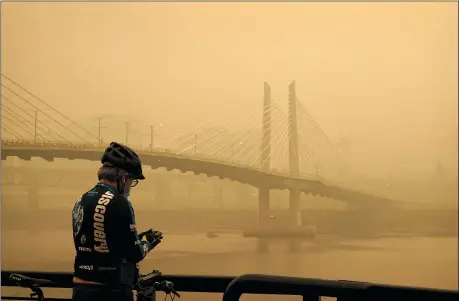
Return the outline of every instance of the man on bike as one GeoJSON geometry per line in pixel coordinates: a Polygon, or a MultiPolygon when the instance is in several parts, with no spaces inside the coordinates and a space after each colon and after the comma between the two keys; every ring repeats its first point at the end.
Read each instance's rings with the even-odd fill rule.
{"type": "Polygon", "coordinates": [[[77,301],[97,301],[108,300],[133,301],[132,285],[136,282],[138,274],[138,264],[154,247],[160,243],[163,237],[161,232],[151,230],[138,234],[135,220],[134,211],[129,198],[131,187],[135,187],[139,181],[145,179],[142,170],[140,159],[133,150],[113,141],[105,151],[101,159],[102,166],[97,173],[99,181],[95,187],[81,196],[74,206],[72,217],[73,227],[73,235],[76,252],[73,281],[75,285],[72,300],[77,301]]]}

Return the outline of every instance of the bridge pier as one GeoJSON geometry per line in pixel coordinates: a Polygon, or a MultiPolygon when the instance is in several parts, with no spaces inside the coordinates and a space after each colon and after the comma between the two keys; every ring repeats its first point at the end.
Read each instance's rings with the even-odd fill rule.
{"type": "Polygon", "coordinates": [[[300,202],[301,192],[300,190],[296,188],[291,188],[289,194],[289,201],[290,221],[292,226],[294,227],[298,227],[302,225],[302,220],[300,208],[300,202]]]}
{"type": "MultiPolygon", "coordinates": [[[[300,206],[300,201],[301,191],[297,188],[291,188],[289,194],[289,207],[290,223],[291,229],[298,229],[302,224],[300,206]]],[[[291,239],[288,243],[289,252],[294,253],[298,253],[301,249],[301,242],[297,239],[291,239]]]]}
{"type": "MultiPolygon", "coordinates": [[[[262,128],[261,147],[260,166],[263,170],[270,171],[271,167],[271,125],[272,119],[270,106],[272,102],[271,95],[271,88],[265,81],[264,86],[263,111],[262,112],[262,128]]],[[[266,187],[259,187],[258,202],[258,230],[265,230],[269,227],[269,223],[271,214],[270,209],[270,189],[266,187]]],[[[263,238],[259,238],[257,248],[259,252],[268,252],[269,248],[269,242],[263,238]]]]}
{"type": "Polygon", "coordinates": [[[220,179],[216,178],[215,180],[214,178],[214,202],[215,206],[219,209],[223,209],[223,188],[222,181],[224,180],[220,179]]]}
{"type": "MultiPolygon", "coordinates": [[[[258,195],[258,230],[265,230],[269,227],[269,223],[271,214],[270,207],[270,189],[265,187],[260,187],[258,195]]],[[[257,251],[265,253],[269,251],[269,240],[262,238],[258,238],[257,243],[257,251]]]]}
{"type": "MultiPolygon", "coordinates": [[[[297,99],[296,95],[295,80],[288,87],[288,97],[289,119],[288,117],[289,125],[289,167],[291,175],[295,176],[299,176],[299,157],[298,134],[297,107],[297,99]]],[[[294,187],[290,189],[289,196],[290,226],[291,224],[292,229],[298,228],[301,224],[300,199],[301,193],[300,189],[294,187]]],[[[289,248],[291,252],[297,252],[300,248],[300,241],[291,239],[289,242],[289,248]]]]}
{"type": "MultiPolygon", "coordinates": [[[[271,90],[269,85],[265,81],[264,86],[264,91],[262,119],[262,128],[263,128],[261,140],[261,148],[260,165],[262,169],[269,172],[271,168],[271,122],[271,90]]],[[[259,187],[259,198],[258,211],[259,209],[258,223],[259,229],[267,229],[270,216],[270,192],[269,188],[265,187],[259,187]]]]}
{"type": "MultiPolygon", "coordinates": [[[[295,85],[294,80],[288,87],[289,115],[289,168],[291,175],[295,176],[299,176],[299,158],[298,135],[297,108],[297,103],[295,85]]],[[[290,188],[289,201],[292,225],[297,226],[301,226],[300,204],[300,200],[301,192],[297,187],[290,188]]]]}
{"type": "Polygon", "coordinates": [[[270,192],[269,188],[261,187],[260,189],[259,187],[258,202],[258,228],[260,229],[264,229],[268,227],[269,225],[270,213],[270,192]]]}

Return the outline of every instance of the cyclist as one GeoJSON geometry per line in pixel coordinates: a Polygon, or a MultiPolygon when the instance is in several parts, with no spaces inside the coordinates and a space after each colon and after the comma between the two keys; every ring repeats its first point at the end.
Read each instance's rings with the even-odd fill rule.
{"type": "Polygon", "coordinates": [[[75,301],[104,300],[133,301],[132,287],[138,276],[138,263],[156,246],[160,243],[163,237],[160,231],[149,230],[140,234],[137,232],[133,208],[129,199],[130,189],[138,184],[139,180],[144,180],[140,159],[133,150],[113,141],[105,151],[101,159],[102,166],[97,173],[99,181],[95,187],[81,196],[74,206],[72,217],[73,227],[73,235],[76,252],[73,281],[75,285],[72,298],[75,301]]]}

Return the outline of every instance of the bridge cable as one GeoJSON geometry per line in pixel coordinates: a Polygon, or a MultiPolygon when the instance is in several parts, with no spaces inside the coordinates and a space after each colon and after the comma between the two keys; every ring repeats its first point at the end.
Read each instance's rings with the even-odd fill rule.
{"type": "MultiPolygon", "coordinates": [[[[217,148],[211,148],[212,147],[213,146],[218,142],[224,139],[229,136],[231,132],[226,130],[227,129],[222,129],[219,131],[205,140],[206,141],[210,140],[210,143],[203,148],[207,148],[206,147],[209,149],[210,147],[211,149],[210,152],[209,156],[212,156],[215,152],[216,149],[219,149],[218,145],[217,148]],[[225,133],[227,134],[219,136],[216,140],[211,139],[213,138],[221,133],[222,132],[227,132],[225,133]]],[[[249,124],[253,122],[253,120],[257,118],[256,116],[249,121],[244,124],[249,124]]],[[[186,148],[188,149],[192,147],[194,147],[193,146],[186,148]]]]}
{"type": "Polygon", "coordinates": [[[312,128],[310,126],[306,126],[311,123],[309,122],[305,119],[303,114],[308,114],[306,110],[303,111],[301,108],[301,103],[297,101],[298,106],[299,108],[298,113],[298,126],[300,129],[299,133],[302,140],[300,141],[304,142],[306,148],[310,150],[314,157],[314,164],[316,168],[318,164],[322,164],[322,159],[315,156],[315,148],[310,148],[306,146],[312,144],[307,142],[316,142],[318,147],[322,150],[321,154],[327,153],[327,152],[322,142],[318,136],[319,134],[316,132],[312,132],[308,130],[312,128]],[[307,137],[311,139],[306,139],[306,138],[303,134],[307,135],[307,137]],[[306,125],[305,125],[301,122],[304,121],[306,125]]]}
{"type": "MultiPolygon", "coordinates": [[[[227,148],[229,148],[233,142],[234,141],[230,141],[230,142],[226,144],[222,144],[222,145],[214,149],[213,150],[209,155],[214,155],[212,154],[216,153],[222,149],[227,148]]],[[[249,125],[245,125],[246,129],[244,132],[245,133],[249,131],[250,131],[249,125]]],[[[220,141],[225,138],[225,137],[221,137],[221,138],[214,142],[213,144],[214,144],[218,141],[220,141]]],[[[252,123],[256,117],[254,117],[247,123],[252,123]]],[[[226,137],[229,136],[231,134],[227,134],[226,137]]],[[[268,109],[271,110],[272,108],[268,109]]],[[[263,119],[264,121],[264,118],[263,119]]]]}
{"type": "MultiPolygon", "coordinates": [[[[287,157],[286,164],[288,170],[289,162],[289,142],[291,135],[290,126],[289,122],[285,116],[283,114],[279,108],[277,108],[278,112],[278,113],[276,116],[278,119],[280,123],[285,124],[285,135],[287,139],[286,144],[285,151],[283,148],[281,152],[282,153],[286,152],[287,153],[287,157]]],[[[289,115],[290,117],[290,113],[289,111],[289,115]]]]}
{"type": "MultiPolygon", "coordinates": [[[[292,137],[292,133],[290,129],[290,124],[288,120],[282,115],[279,115],[287,125],[286,126],[286,132],[288,133],[287,137],[286,146],[287,146],[283,152],[284,153],[285,152],[286,154],[288,170],[290,170],[289,166],[290,148],[290,138],[292,137]]],[[[302,159],[304,161],[306,162],[309,160],[305,159],[303,152],[302,153],[300,149],[298,150],[299,154],[300,164],[302,159]]],[[[300,170],[302,170],[301,165],[299,167],[299,173],[301,174],[305,174],[300,170]]],[[[307,152],[305,156],[310,157],[310,156],[307,152]]],[[[308,174],[307,174],[308,176],[310,175],[308,174]]]]}
{"type": "Polygon", "coordinates": [[[301,122],[300,123],[301,118],[299,118],[298,123],[299,132],[298,130],[299,145],[300,149],[305,147],[305,152],[310,161],[306,160],[306,164],[310,163],[311,167],[318,168],[319,164],[320,166],[322,162],[322,160],[316,156],[315,151],[314,142],[318,142],[317,141],[314,137],[309,136],[305,137],[304,132],[306,135],[310,132],[306,130],[305,130],[301,122]]]}
{"type": "MultiPolygon", "coordinates": [[[[261,147],[258,149],[261,149],[260,153],[258,157],[250,164],[250,166],[254,166],[256,162],[259,162],[264,153],[268,150],[268,148],[272,149],[271,146],[273,145],[269,144],[268,144],[262,149],[261,150],[262,145],[264,144],[261,144],[261,147]]],[[[273,139],[270,140],[273,141],[274,141],[277,146],[278,144],[277,139],[279,138],[271,128],[271,135],[273,139]]],[[[262,161],[264,162],[260,162],[260,168],[262,169],[267,160],[271,158],[271,153],[262,161]]]]}
{"type": "MultiPolygon", "coordinates": [[[[234,157],[233,159],[237,156],[233,156],[234,152],[233,145],[234,147],[234,143],[241,145],[247,141],[248,139],[252,137],[253,133],[253,128],[246,126],[246,129],[242,132],[239,133],[235,136],[233,138],[229,143],[229,145],[225,145],[221,147],[226,148],[227,148],[227,150],[222,156],[223,159],[226,159],[228,155],[234,157]],[[245,134],[249,133],[249,135],[245,134]]],[[[263,122],[266,118],[268,116],[263,116],[262,121],[263,122]]],[[[273,109],[271,107],[269,110],[273,109]]]]}
{"type": "MultiPolygon", "coordinates": [[[[26,125],[30,123],[30,121],[25,120],[25,118],[12,110],[3,104],[0,105],[3,107],[3,113],[8,113],[13,118],[19,122],[19,123],[25,127],[27,127],[26,125]],[[17,115],[22,118],[19,118],[15,115],[17,115]]],[[[43,141],[47,141],[45,137],[43,137],[37,130],[36,136],[41,138],[43,141]]],[[[35,137],[33,126],[29,125],[33,137],[34,135],[35,137]]]]}
{"type": "Polygon", "coordinates": [[[258,161],[261,157],[268,149],[268,148],[272,145],[268,144],[263,148],[263,137],[266,132],[269,131],[271,132],[271,137],[273,134],[273,126],[272,122],[273,120],[271,118],[271,124],[270,128],[267,128],[263,131],[259,140],[259,143],[252,151],[244,160],[243,162],[249,158],[252,154],[255,154],[255,151],[260,150],[261,150],[260,155],[250,164],[249,165],[250,167],[254,167],[254,163],[258,161]]]}
{"type": "MultiPolygon", "coordinates": [[[[230,141],[226,143],[211,149],[209,155],[211,155],[215,154],[222,149],[227,147],[229,148],[233,142],[233,141],[230,140],[230,141]]],[[[243,132],[245,133],[251,130],[249,126],[254,122],[257,117],[254,117],[244,124],[243,128],[245,128],[247,129],[243,132]]],[[[227,137],[231,135],[231,133],[229,133],[225,135],[227,136],[223,136],[209,145],[208,146],[209,148],[217,142],[222,140],[227,137]]],[[[271,106],[271,104],[266,105],[268,106],[263,107],[263,109],[269,106],[271,106]]],[[[268,109],[266,110],[269,111],[273,108],[272,107],[268,109]]]]}
{"type": "MultiPolygon", "coordinates": [[[[303,153],[300,148],[298,151],[299,155],[300,162],[303,161],[306,163],[310,162],[314,162],[314,159],[309,152],[305,152],[303,153]],[[309,159],[309,160],[307,159],[308,157],[309,159]]],[[[279,116],[285,120],[283,121],[287,123],[288,139],[289,140],[290,140],[291,136],[291,126],[289,120],[285,119],[286,118],[282,115],[279,116]]],[[[288,119],[292,118],[291,117],[291,111],[289,111],[288,119]]],[[[300,174],[305,174],[303,173],[301,171],[301,164],[299,167],[300,170],[299,171],[300,174]]],[[[287,147],[288,156],[289,158],[289,148],[290,146],[287,147]]],[[[306,175],[309,177],[310,175],[308,172],[306,175]]],[[[287,142],[288,146],[290,144],[288,140],[287,142]]],[[[300,131],[298,134],[299,134],[300,137],[300,131]]],[[[311,165],[314,166],[314,163],[311,165]]]]}
{"type": "MultiPolygon", "coordinates": [[[[35,117],[33,116],[24,109],[20,107],[20,106],[16,104],[8,98],[3,95],[3,92],[1,95],[2,99],[3,98],[22,111],[32,118],[35,119],[35,117]]],[[[71,141],[70,141],[66,139],[58,133],[53,131],[52,129],[45,124],[39,120],[37,120],[37,123],[42,125],[46,128],[52,133],[54,133],[65,141],[71,144],[71,141]]],[[[53,134],[53,138],[55,138],[54,136],[53,134]]]]}
{"type": "Polygon", "coordinates": [[[304,125],[301,121],[308,125],[311,124],[305,118],[302,114],[299,114],[300,124],[299,124],[302,129],[305,133],[306,134],[310,136],[316,141],[318,145],[324,152],[329,154],[329,160],[331,155],[332,161],[340,160],[339,159],[333,149],[321,138],[320,134],[315,131],[310,131],[311,128],[304,125]]]}
{"type": "Polygon", "coordinates": [[[272,122],[271,131],[270,144],[265,147],[261,152],[259,158],[256,159],[252,164],[253,164],[261,158],[269,146],[270,152],[266,157],[260,164],[260,168],[263,169],[268,160],[270,160],[270,170],[272,170],[272,160],[274,156],[273,155],[275,151],[273,150],[277,149],[270,146],[274,146],[273,144],[278,147],[279,147],[281,139],[284,135],[282,135],[287,133],[280,132],[282,133],[278,135],[278,130],[276,124],[276,120],[277,122],[279,121],[279,117],[277,117],[275,109],[274,112],[271,117],[273,117],[271,121],[275,121],[273,122],[275,123],[272,122]]]}
{"type": "Polygon", "coordinates": [[[86,142],[90,145],[92,145],[92,143],[91,143],[74,132],[67,127],[65,126],[54,118],[50,116],[42,110],[37,107],[27,100],[6,86],[2,83],[1,86],[2,86],[11,92],[24,101],[36,109],[49,118],[53,121],[60,125],[61,127],[70,132],[85,142],[86,142]]]}
{"type": "Polygon", "coordinates": [[[283,132],[283,133],[280,139],[285,139],[285,141],[280,141],[281,146],[278,152],[278,155],[280,162],[280,168],[285,171],[288,164],[288,145],[290,137],[289,129],[289,125],[284,115],[284,113],[276,104],[275,111],[276,111],[274,117],[278,121],[282,128],[281,132],[283,132]]]}
{"type": "Polygon", "coordinates": [[[284,139],[285,139],[282,143],[282,147],[281,147],[279,156],[284,160],[284,167],[285,169],[288,165],[288,161],[289,143],[291,135],[289,129],[289,125],[287,119],[286,121],[285,113],[280,110],[280,108],[277,108],[278,114],[276,115],[279,119],[283,126],[284,135],[284,139]]]}
{"type": "MultiPolygon", "coordinates": [[[[17,127],[21,129],[25,132],[32,136],[34,136],[33,133],[29,132],[26,128],[25,130],[21,125],[19,125],[14,121],[10,119],[6,116],[3,114],[2,114],[3,116],[2,117],[9,121],[17,127]]],[[[2,112],[5,113],[7,112],[2,112]]]]}
{"type": "MultiPolygon", "coordinates": [[[[33,132],[35,132],[35,129],[31,121],[27,120],[24,116],[18,113],[12,109],[8,107],[7,107],[5,103],[1,104],[4,110],[14,117],[17,121],[23,125],[27,124],[29,129],[33,132]]],[[[36,129],[36,133],[37,137],[41,137],[42,142],[48,141],[48,140],[45,136],[47,136],[45,131],[44,131],[37,125],[36,129]],[[40,131],[44,132],[45,137],[40,132],[40,131]]]]}
{"type": "MultiPolygon", "coordinates": [[[[280,169],[284,169],[286,165],[287,167],[288,159],[287,162],[283,156],[285,152],[286,149],[285,144],[286,146],[284,139],[288,137],[288,127],[285,123],[283,119],[284,118],[283,113],[278,107],[277,105],[276,105],[273,117],[279,124],[279,127],[275,127],[273,133],[277,134],[278,129],[281,133],[279,136],[279,141],[275,141],[279,147],[274,150],[272,155],[273,159],[278,157],[280,162],[280,169]],[[278,152],[274,151],[278,149],[278,152]]],[[[287,141],[288,143],[288,138],[287,141]]]]}
{"type": "Polygon", "coordinates": [[[299,142],[303,142],[304,143],[299,143],[300,153],[301,159],[304,161],[305,165],[315,169],[316,172],[322,164],[322,160],[316,156],[315,152],[313,148],[314,147],[313,143],[307,143],[309,142],[313,142],[313,139],[304,138],[303,131],[299,131],[298,134],[299,142]],[[312,145],[312,147],[308,147],[308,145],[312,145]],[[304,147],[305,151],[303,152],[302,150],[304,147]]]}
{"type": "MultiPolygon", "coordinates": [[[[318,147],[322,150],[320,153],[327,156],[328,154],[328,158],[327,160],[331,162],[335,162],[336,158],[337,157],[333,156],[333,151],[330,155],[330,148],[324,146],[323,139],[321,140],[317,132],[312,131],[308,130],[312,127],[308,126],[304,126],[302,121],[303,121],[307,124],[311,123],[306,120],[305,120],[303,115],[302,114],[301,109],[298,115],[299,117],[299,126],[301,131],[300,132],[301,138],[303,138],[302,142],[304,142],[306,147],[311,144],[306,142],[309,141],[314,141],[317,143],[318,147]],[[310,139],[306,139],[303,133],[307,135],[310,139]]],[[[317,159],[317,164],[318,164],[322,165],[323,161],[320,157],[318,161],[317,159]]],[[[310,150],[315,153],[314,148],[310,150]]]]}
{"type": "MultiPolygon", "coordinates": [[[[245,145],[235,154],[235,157],[238,157],[244,153],[255,143],[252,142],[255,142],[257,147],[260,147],[256,141],[260,140],[267,129],[263,130],[256,128],[256,130],[252,130],[249,136],[248,136],[241,142],[245,145]],[[246,143],[247,139],[249,141],[246,143]]],[[[264,107],[272,106],[268,109],[267,109],[265,113],[270,112],[273,108],[273,104],[269,104],[264,107]]],[[[269,115],[267,114],[263,114],[262,120],[262,124],[263,123],[265,119],[269,117],[269,115]]],[[[241,163],[245,162],[244,158],[241,163]]]]}
{"type": "MultiPolygon", "coordinates": [[[[248,142],[243,144],[245,145],[237,152],[235,156],[237,157],[241,156],[246,153],[254,143],[258,144],[255,146],[259,147],[258,143],[256,141],[260,141],[263,134],[261,129],[254,129],[250,134],[245,140],[248,142]]],[[[243,160],[240,159],[238,163],[242,165],[243,165],[246,159],[245,160],[245,156],[243,160]]],[[[250,153],[246,156],[250,156],[251,151],[250,153]]]]}
{"type": "MultiPolygon", "coordinates": [[[[287,131],[284,132],[280,137],[276,139],[276,137],[274,140],[278,146],[280,141],[285,137],[288,136],[289,139],[291,136],[290,125],[283,115],[281,113],[279,108],[276,109],[278,109],[277,113],[279,113],[275,115],[275,119],[277,117],[278,122],[282,123],[286,122],[288,123],[286,129],[287,127],[287,131]],[[283,121],[285,122],[282,122],[283,121]]],[[[300,153],[301,158],[304,156],[300,153]]],[[[302,174],[300,171],[300,175],[302,174]]],[[[309,173],[308,176],[310,176],[309,173]]],[[[288,159],[288,156],[287,157],[288,159]]],[[[264,166],[264,163],[263,164],[264,166]]]]}
{"type": "MultiPolygon", "coordinates": [[[[270,128],[265,128],[267,129],[260,129],[256,131],[253,132],[251,136],[255,138],[251,140],[254,141],[259,141],[261,142],[264,135],[269,129],[270,128]]],[[[255,142],[255,146],[244,158],[241,162],[241,164],[244,164],[246,160],[250,158],[255,152],[257,150],[258,150],[262,147],[260,143],[259,142],[255,142]]],[[[248,148],[252,146],[254,144],[248,143],[247,144],[244,148],[240,150],[239,154],[241,154],[248,150],[248,148]]],[[[263,114],[263,121],[267,118],[271,116],[267,114],[263,114]]],[[[274,108],[275,103],[271,103],[268,105],[272,106],[270,110],[274,108]]]]}
{"type": "Polygon", "coordinates": [[[325,140],[326,144],[334,154],[338,156],[341,160],[343,159],[339,151],[338,151],[333,147],[334,145],[329,139],[327,135],[321,129],[316,122],[308,112],[304,106],[298,98],[297,101],[299,109],[303,112],[307,119],[310,121],[320,137],[324,140],[325,140]]]}
{"type": "MultiPolygon", "coordinates": [[[[239,144],[243,144],[248,146],[249,147],[250,146],[250,142],[246,144],[247,140],[251,141],[258,140],[257,138],[261,138],[262,137],[257,137],[260,131],[259,129],[254,130],[251,128],[247,128],[242,134],[246,135],[244,134],[250,131],[249,135],[247,135],[241,140],[239,144]],[[254,137],[255,136],[256,138],[254,139],[250,139],[254,137]]],[[[238,153],[234,155],[235,158],[243,152],[243,148],[242,147],[238,153]]],[[[262,121],[263,122],[269,116],[263,116],[262,121]]],[[[225,153],[226,156],[226,153],[231,152],[231,149],[225,153]]],[[[273,107],[269,109],[270,110],[274,109],[273,108],[273,107]]],[[[241,139],[236,139],[239,140],[241,139]]]]}
{"type": "Polygon", "coordinates": [[[234,154],[234,144],[239,145],[246,145],[247,140],[248,140],[253,137],[255,133],[258,134],[258,131],[251,128],[247,128],[243,133],[238,134],[237,139],[235,138],[230,142],[231,146],[232,147],[229,147],[223,146],[227,148],[227,151],[222,155],[222,159],[226,161],[228,159],[234,161],[237,157],[235,152],[234,154]]]}
{"type": "MultiPolygon", "coordinates": [[[[312,132],[306,129],[304,129],[303,124],[301,121],[299,125],[301,130],[299,133],[305,145],[307,145],[307,139],[303,136],[303,132],[307,135],[312,138],[310,141],[316,141],[319,148],[321,148],[322,152],[320,152],[322,155],[327,157],[327,162],[334,163],[336,163],[340,160],[335,156],[333,156],[333,152],[330,153],[330,149],[329,147],[327,148],[318,137],[316,132],[312,132]]],[[[327,167],[323,165],[324,162],[321,157],[317,162],[317,164],[319,164],[323,167],[327,167]]],[[[303,119],[303,118],[300,113],[300,121],[304,120],[303,119]]],[[[309,124],[306,120],[305,123],[309,124]]]]}
{"type": "Polygon", "coordinates": [[[336,151],[332,146],[334,145],[329,140],[327,136],[321,129],[306,109],[302,103],[298,100],[297,101],[298,107],[300,112],[300,116],[307,124],[311,124],[312,125],[311,130],[313,126],[314,127],[316,136],[322,143],[326,145],[333,154],[336,155],[336,151]]]}
{"type": "MultiPolygon", "coordinates": [[[[7,107],[5,103],[2,103],[3,110],[11,115],[12,115],[12,117],[20,123],[25,126],[33,132],[35,132],[35,130],[33,126],[32,125],[31,121],[27,120],[24,116],[18,113],[11,109],[12,108],[7,107]]],[[[42,142],[43,141],[47,141],[47,140],[44,136],[40,134],[40,130],[41,130],[37,125],[36,129],[36,133],[37,137],[41,137],[42,142]]]]}
{"type": "Polygon", "coordinates": [[[2,127],[2,129],[11,134],[14,136],[18,137],[20,140],[24,140],[25,141],[26,139],[20,135],[16,133],[10,129],[9,128],[6,124],[3,124],[2,127]]]}
{"type": "Polygon", "coordinates": [[[165,147],[163,146],[184,136],[189,137],[179,142],[179,144],[185,143],[186,142],[194,138],[196,134],[192,134],[197,132],[197,130],[200,130],[200,134],[202,134],[202,128],[209,124],[215,126],[215,124],[211,124],[211,122],[206,122],[196,127],[191,131],[192,133],[190,133],[190,131],[185,132],[187,133],[182,133],[162,143],[158,144],[158,147],[165,147]]]}
{"type": "Polygon", "coordinates": [[[284,144],[282,140],[287,134],[286,128],[282,121],[283,120],[279,117],[283,114],[279,108],[277,103],[272,99],[271,101],[274,103],[273,114],[271,115],[272,119],[271,118],[272,123],[271,130],[271,137],[269,137],[271,146],[269,155],[261,163],[261,168],[264,168],[265,164],[266,164],[268,159],[270,159],[270,170],[277,169],[283,169],[283,163],[281,157],[277,157],[277,153],[281,153],[283,148],[284,148],[284,144]],[[279,139],[272,139],[273,136],[279,139]]]}
{"type": "MultiPolygon", "coordinates": [[[[99,138],[92,133],[82,127],[76,123],[71,119],[41,99],[13,80],[2,73],[1,74],[2,76],[24,91],[28,94],[42,103],[72,123],[81,129],[95,138],[99,141],[99,138]]],[[[86,141],[83,139],[82,139],[82,140],[86,141]]]]}
{"type": "Polygon", "coordinates": [[[256,147],[253,148],[247,156],[243,159],[242,164],[243,164],[253,155],[254,155],[257,150],[260,150],[261,146],[262,148],[261,144],[262,138],[267,131],[269,131],[269,129],[267,128],[261,131],[260,130],[261,134],[257,140],[261,142],[256,143],[256,147]]]}
{"type": "MultiPolygon", "coordinates": [[[[197,135],[195,134],[191,134],[189,133],[190,129],[187,133],[184,133],[177,135],[174,137],[162,143],[158,144],[158,147],[165,147],[163,146],[184,136],[188,136],[190,138],[185,139],[180,143],[184,143],[192,139],[197,135]]],[[[202,128],[206,127],[206,126],[210,125],[215,127],[218,126],[215,122],[207,121],[198,126],[191,129],[191,132],[198,132],[196,131],[201,130],[201,135],[202,133],[202,128]]],[[[221,124],[221,121],[219,121],[219,124],[221,124]]],[[[209,129],[205,129],[206,131],[209,129]]]]}

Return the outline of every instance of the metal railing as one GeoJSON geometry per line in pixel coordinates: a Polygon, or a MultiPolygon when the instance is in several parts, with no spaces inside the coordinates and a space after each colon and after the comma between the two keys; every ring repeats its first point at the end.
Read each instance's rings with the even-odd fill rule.
{"type": "MultiPolygon", "coordinates": [[[[339,301],[459,301],[459,291],[398,286],[381,285],[363,282],[327,280],[251,274],[238,277],[222,276],[171,275],[160,277],[173,282],[177,291],[182,292],[223,293],[222,301],[238,301],[242,294],[261,294],[294,295],[302,296],[304,301],[320,301],[322,297],[335,297],[339,301]]],[[[9,274],[16,273],[35,278],[40,278],[52,280],[56,285],[46,287],[61,288],[72,288],[73,273],[14,271],[2,271],[1,278],[1,287],[16,286],[9,278],[9,274]]],[[[32,298],[13,296],[0,296],[4,300],[33,300],[32,298]]],[[[45,298],[51,300],[71,300],[69,299],[45,298]]]]}

